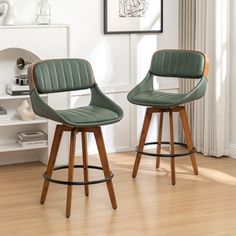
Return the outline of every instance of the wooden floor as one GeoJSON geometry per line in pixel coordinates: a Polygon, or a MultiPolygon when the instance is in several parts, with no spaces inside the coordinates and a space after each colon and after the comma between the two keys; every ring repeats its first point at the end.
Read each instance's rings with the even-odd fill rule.
{"type": "MultiPolygon", "coordinates": [[[[169,159],[161,159],[161,170],[155,170],[155,159],[148,157],[142,158],[138,174],[135,180],[131,178],[132,169],[135,155],[134,153],[120,153],[109,155],[110,164],[115,174],[114,185],[119,209],[112,210],[105,183],[90,187],[90,196],[85,198],[83,187],[75,187],[73,193],[72,212],[70,220],[65,217],[66,188],[62,186],[51,184],[45,205],[40,205],[39,201],[42,184],[42,173],[46,167],[39,163],[33,163],[5,166],[0,166],[0,236],[44,236],[96,235],[115,235],[152,235],[159,236],[166,235],[193,236],[216,236],[220,235],[225,236],[236,235],[236,160],[225,158],[217,159],[198,155],[199,176],[193,175],[190,161],[187,157],[176,159],[176,186],[171,186],[169,159]]],[[[98,172],[89,173],[92,179],[101,176],[98,172]]],[[[98,163],[97,157],[91,157],[89,162],[94,164],[98,163]]],[[[61,178],[65,173],[60,172],[54,175],[61,178]]]]}

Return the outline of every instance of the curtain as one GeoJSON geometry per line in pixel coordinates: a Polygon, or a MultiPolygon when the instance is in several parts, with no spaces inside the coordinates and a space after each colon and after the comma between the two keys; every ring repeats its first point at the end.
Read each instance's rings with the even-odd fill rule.
{"type": "MultiPolygon", "coordinates": [[[[180,3],[180,48],[182,49],[193,50],[195,49],[195,45],[196,23],[196,0],[181,0],[180,3]]],[[[195,81],[190,79],[180,79],[179,82],[179,92],[181,93],[185,93],[189,91],[194,88],[195,84],[195,81]]],[[[184,104],[188,118],[190,128],[193,130],[194,118],[194,106],[193,102],[188,102],[190,103],[184,104]]],[[[183,129],[179,129],[179,138],[181,142],[185,142],[184,138],[183,129]]],[[[181,122],[179,122],[181,128],[181,122]]]]}
{"type": "MultiPolygon", "coordinates": [[[[208,80],[209,78],[206,94],[202,99],[194,102],[191,112],[193,116],[192,121],[190,124],[193,131],[193,141],[197,151],[207,155],[219,157],[224,155],[228,155],[229,133],[229,62],[229,48],[230,44],[229,37],[230,0],[198,0],[192,5],[192,9],[186,9],[190,12],[195,11],[195,34],[192,34],[192,40],[194,40],[194,49],[204,52],[209,58],[210,66],[208,80]]],[[[180,84],[181,89],[185,87],[180,84]]],[[[185,2],[185,0],[181,0],[181,2],[185,2]]]]}
{"type": "Polygon", "coordinates": [[[218,157],[225,155],[228,155],[229,137],[229,68],[230,36],[229,32],[230,20],[230,0],[198,0],[196,4],[196,49],[204,52],[208,55],[210,64],[209,77],[208,85],[206,94],[203,99],[196,102],[194,108],[194,142],[198,152],[199,151],[206,155],[210,155],[218,157]]]}

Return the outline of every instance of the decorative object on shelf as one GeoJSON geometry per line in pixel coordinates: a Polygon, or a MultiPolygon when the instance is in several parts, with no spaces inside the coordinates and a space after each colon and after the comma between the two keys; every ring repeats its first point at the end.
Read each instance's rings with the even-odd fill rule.
{"type": "Polygon", "coordinates": [[[22,120],[26,121],[33,120],[36,116],[35,114],[30,107],[30,106],[27,100],[23,100],[19,107],[17,108],[17,112],[22,120]]]}
{"type": "Polygon", "coordinates": [[[48,4],[48,0],[41,0],[40,2],[37,10],[36,21],[37,24],[50,24],[51,20],[51,7],[49,3],[48,4]]]}
{"type": "Polygon", "coordinates": [[[17,81],[15,81],[17,85],[24,86],[24,85],[28,85],[28,79],[27,75],[17,75],[15,76],[16,80],[17,81]]]}
{"type": "Polygon", "coordinates": [[[0,8],[0,17],[2,17],[4,13],[2,8],[1,10],[0,8]]]}
{"type": "Polygon", "coordinates": [[[18,70],[18,74],[15,76],[16,80],[16,84],[21,85],[28,85],[28,78],[27,74],[28,66],[33,62],[26,61],[21,57],[19,57],[16,62],[16,65],[18,70]]]}
{"type": "MultiPolygon", "coordinates": [[[[7,6],[7,10],[5,14],[5,19],[4,17],[3,25],[7,25],[11,26],[15,24],[15,19],[16,15],[15,10],[14,1],[12,0],[0,0],[0,5],[2,4],[6,4],[7,6]]],[[[3,14],[4,16],[4,12],[2,11],[1,11],[0,18],[3,14]]]]}
{"type": "Polygon", "coordinates": [[[33,62],[26,61],[21,57],[17,59],[16,63],[17,67],[19,70],[23,70],[27,64],[28,65],[32,63],[33,62]]]}
{"type": "Polygon", "coordinates": [[[0,122],[7,121],[9,121],[9,118],[7,114],[7,110],[1,106],[0,107],[0,122]]]}
{"type": "Polygon", "coordinates": [[[139,33],[157,33],[163,32],[163,0],[114,0],[112,1],[108,0],[104,0],[104,34],[139,33]]]}
{"type": "Polygon", "coordinates": [[[1,106],[0,107],[0,115],[4,115],[7,114],[7,110],[1,106]]]}

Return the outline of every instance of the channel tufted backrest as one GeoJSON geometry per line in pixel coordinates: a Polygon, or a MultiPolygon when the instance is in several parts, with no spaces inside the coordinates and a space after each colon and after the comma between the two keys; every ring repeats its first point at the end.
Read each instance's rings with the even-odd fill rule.
{"type": "Polygon", "coordinates": [[[202,77],[204,73],[205,63],[205,56],[203,53],[195,51],[183,50],[160,50],[162,51],[158,51],[153,55],[150,70],[151,73],[157,76],[171,77],[190,78],[198,78],[202,77]]]}
{"type": "Polygon", "coordinates": [[[33,73],[34,83],[39,93],[50,93],[77,90],[91,88],[95,82],[93,72],[90,64],[88,61],[81,59],[56,59],[54,60],[48,60],[37,63],[34,67],[33,73]]]}

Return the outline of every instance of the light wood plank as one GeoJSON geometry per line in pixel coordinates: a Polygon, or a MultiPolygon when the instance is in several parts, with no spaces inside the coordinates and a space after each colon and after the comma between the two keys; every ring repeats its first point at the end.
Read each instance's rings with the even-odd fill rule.
{"type": "MultiPolygon", "coordinates": [[[[194,175],[191,171],[192,167],[185,157],[176,158],[176,176],[179,184],[172,186],[170,182],[169,158],[162,158],[161,169],[155,170],[155,157],[142,157],[142,164],[139,169],[139,177],[132,180],[131,174],[136,152],[126,153],[108,154],[110,167],[115,173],[113,180],[116,190],[116,195],[119,205],[116,211],[112,210],[109,203],[107,194],[102,184],[90,186],[90,197],[84,197],[84,187],[76,186],[73,190],[73,205],[70,220],[65,218],[65,208],[66,186],[51,184],[46,204],[41,206],[38,202],[42,181],[42,174],[45,170],[45,166],[39,162],[6,166],[0,166],[0,207],[1,211],[0,222],[0,235],[9,236],[30,236],[34,235],[53,236],[78,235],[95,236],[115,236],[150,235],[167,236],[171,235],[192,236],[227,236],[236,235],[236,206],[234,196],[236,196],[236,160],[224,157],[218,159],[210,157],[206,157],[196,154],[199,168],[199,175],[194,175]]],[[[56,171],[54,176],[66,180],[67,170],[56,171]]],[[[90,180],[103,176],[103,173],[91,170],[90,175],[90,180]]],[[[90,164],[99,165],[100,161],[98,156],[90,156],[90,164]]],[[[83,180],[83,173],[78,171],[75,175],[75,180],[83,180]]],[[[81,159],[76,159],[76,163],[81,163],[81,159]]]]}

